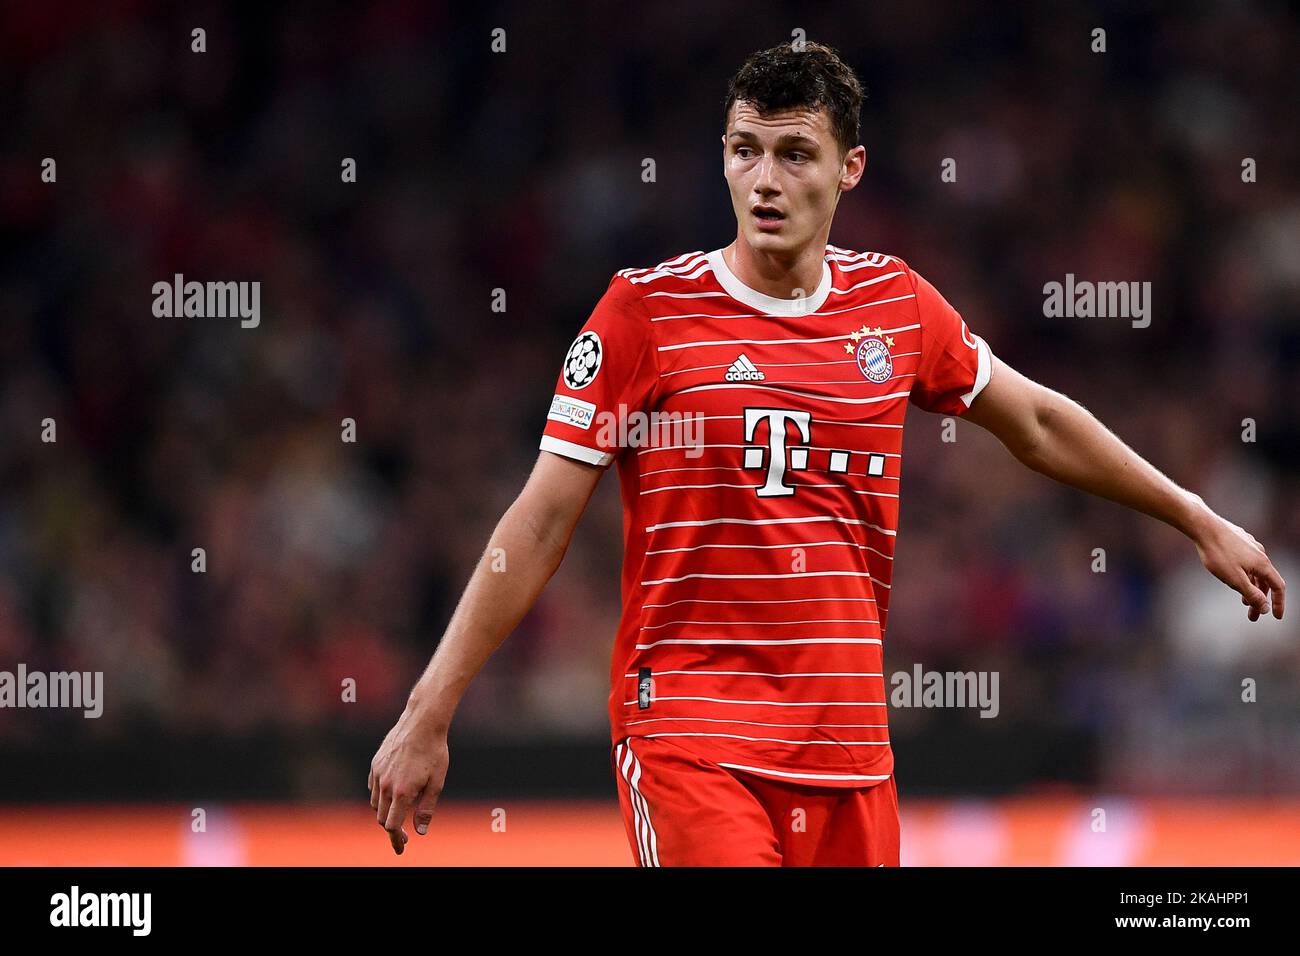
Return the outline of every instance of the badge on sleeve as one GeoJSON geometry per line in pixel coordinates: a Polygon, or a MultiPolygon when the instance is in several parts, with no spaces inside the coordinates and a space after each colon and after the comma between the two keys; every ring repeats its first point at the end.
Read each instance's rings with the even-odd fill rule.
{"type": "Polygon", "coordinates": [[[593,331],[586,331],[579,335],[570,348],[566,356],[563,372],[564,383],[571,389],[578,390],[587,386],[594,380],[600,369],[603,353],[602,343],[598,335],[593,331]]]}

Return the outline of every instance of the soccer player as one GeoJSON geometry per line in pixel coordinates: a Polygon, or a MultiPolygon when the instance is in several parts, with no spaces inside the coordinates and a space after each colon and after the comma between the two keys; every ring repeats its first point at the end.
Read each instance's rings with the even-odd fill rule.
{"type": "Polygon", "coordinates": [[[372,761],[368,784],[377,818],[399,854],[408,840],[404,821],[426,833],[448,769],[447,727],[466,686],[531,606],[561,560],[573,530],[606,466],[617,463],[625,512],[622,612],[611,665],[611,757],[630,846],[639,865],[898,865],[899,827],[882,658],[899,515],[902,432],[907,405],[974,422],[994,434],[1016,458],[1034,471],[1158,518],[1189,536],[1207,570],[1241,594],[1250,620],[1284,611],[1284,583],[1257,541],[1143,460],[1078,404],[1008,368],[927,280],[899,257],[827,245],[837,201],[864,175],[865,150],[858,142],[860,83],[833,50],[812,42],[799,49],[784,45],[752,55],[731,82],[726,101],[722,161],[738,227],[733,243],[616,273],[564,360],[533,473],[500,521],[425,673],[372,761]],[[699,429],[643,427],[652,412],[699,429]],[[508,554],[508,573],[492,571],[495,548],[508,554]]]}

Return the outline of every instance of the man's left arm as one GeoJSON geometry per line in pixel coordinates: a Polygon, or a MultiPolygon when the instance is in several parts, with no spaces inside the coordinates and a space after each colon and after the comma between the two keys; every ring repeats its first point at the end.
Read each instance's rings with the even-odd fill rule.
{"type": "Polygon", "coordinates": [[[963,416],[994,434],[1021,463],[1036,471],[1061,482],[1130,507],[1170,524],[1191,538],[1206,569],[1242,595],[1251,622],[1268,613],[1270,605],[1275,619],[1284,617],[1285,583],[1257,540],[1251,534],[1212,511],[1199,496],[1177,485],[1125,444],[1080,404],[1023,376],[994,356],[991,376],[963,416]]]}

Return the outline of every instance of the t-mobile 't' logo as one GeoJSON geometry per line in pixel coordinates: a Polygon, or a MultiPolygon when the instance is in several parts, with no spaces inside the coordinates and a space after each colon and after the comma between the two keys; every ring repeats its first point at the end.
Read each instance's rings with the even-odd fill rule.
{"type": "MultiPolygon", "coordinates": [[[[811,442],[810,429],[811,417],[809,412],[781,409],[745,408],[745,442],[754,441],[759,422],[766,420],[768,424],[768,457],[765,483],[756,489],[757,496],[764,497],[794,495],[795,488],[784,483],[783,479],[788,466],[798,470],[807,467],[808,448],[792,448],[788,461],[786,442],[786,424],[791,421],[798,427],[802,442],[806,444],[811,442]]],[[[748,469],[763,468],[763,446],[751,446],[744,449],[743,468],[748,469]]]]}

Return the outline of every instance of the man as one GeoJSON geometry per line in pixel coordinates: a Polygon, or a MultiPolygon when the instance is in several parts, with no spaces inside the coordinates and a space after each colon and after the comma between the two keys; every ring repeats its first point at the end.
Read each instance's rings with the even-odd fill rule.
{"type": "Polygon", "coordinates": [[[624,607],[611,667],[612,762],[631,848],[639,865],[898,865],[899,832],[882,655],[898,517],[902,427],[907,404],[968,419],[992,432],[1021,462],[1040,473],[1154,516],[1189,535],[1208,571],[1241,593],[1250,620],[1284,611],[1284,583],[1255,539],[1162,475],[1077,404],[1008,368],[926,280],[898,258],[826,245],[837,202],[863,175],[866,150],[857,144],[861,89],[851,69],[824,45],[754,53],[731,82],[725,109],[723,167],[738,224],[735,242],[720,250],[683,254],[653,268],[617,273],[565,359],[533,474],[497,527],[434,656],[370,766],[372,805],[398,854],[406,844],[405,817],[424,835],[445,780],[451,715],[470,680],[525,614],[557,566],[605,466],[618,461],[625,512],[624,607]],[[702,424],[701,441],[628,442],[629,431],[595,425],[652,412],[671,413],[702,424]],[[508,573],[492,572],[496,548],[508,555],[508,573]]]}

